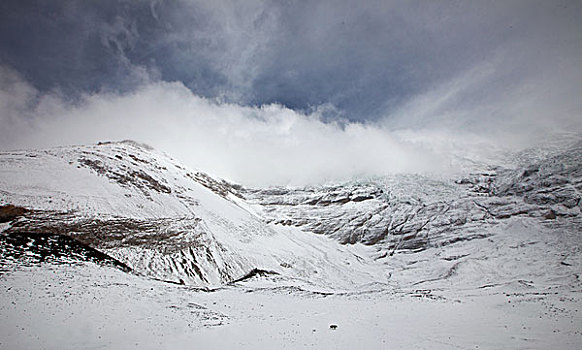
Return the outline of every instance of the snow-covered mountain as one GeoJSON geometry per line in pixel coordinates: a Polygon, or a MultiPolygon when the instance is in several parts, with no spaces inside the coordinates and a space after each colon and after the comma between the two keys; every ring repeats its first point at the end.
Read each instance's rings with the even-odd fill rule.
{"type": "Polygon", "coordinates": [[[344,244],[360,242],[367,245],[377,245],[382,257],[400,250],[420,251],[432,247],[439,247],[463,240],[487,237],[488,227],[499,223],[504,219],[518,216],[550,220],[560,217],[576,217],[580,215],[582,184],[582,144],[578,144],[565,153],[531,164],[527,168],[511,169],[489,168],[480,173],[472,174],[457,180],[432,178],[418,175],[402,175],[331,186],[323,186],[300,189],[275,188],[259,190],[243,190],[244,194],[268,220],[280,224],[300,227],[307,231],[331,236],[344,244]]]}
{"type": "MultiPolygon", "coordinates": [[[[289,313],[310,321],[292,309],[281,306],[277,295],[284,293],[294,296],[282,302],[300,306],[302,298],[338,298],[323,313],[333,313],[336,304],[349,309],[353,299],[371,315],[382,310],[369,305],[381,305],[391,312],[398,295],[409,298],[472,305],[465,311],[490,313],[489,323],[509,311],[509,301],[528,306],[520,312],[537,325],[512,330],[538,336],[556,319],[560,322],[556,329],[568,330],[567,337],[543,333],[546,340],[532,347],[543,348],[553,344],[582,344],[582,337],[571,325],[581,320],[574,310],[582,303],[580,268],[582,264],[582,143],[534,157],[531,153],[517,158],[513,168],[486,166],[480,171],[453,179],[426,175],[398,175],[302,188],[245,188],[191,169],[147,146],[128,141],[37,150],[0,152],[0,278],[7,271],[20,271],[17,266],[34,266],[40,261],[73,264],[88,260],[120,269],[128,278],[103,270],[104,278],[82,264],[76,272],[83,278],[102,281],[117,280],[148,295],[158,280],[219,293],[214,295],[226,304],[250,297],[254,306],[236,308],[239,319],[259,323],[276,313],[289,313]],[[269,311],[256,311],[271,299],[269,311]]],[[[222,325],[228,311],[209,306],[194,308],[200,325],[222,325]]],[[[163,288],[174,298],[185,301],[187,290],[163,288]]],[[[500,343],[490,343],[494,347],[512,347],[513,332],[500,343]]],[[[352,322],[357,333],[370,328],[369,324],[352,322]]],[[[396,313],[399,322],[408,322],[408,312],[396,313]]],[[[404,339],[403,348],[419,345],[404,339]]],[[[418,310],[419,304],[405,302],[408,308],[418,310]]],[[[446,345],[467,344],[467,338],[446,345]]],[[[69,267],[61,278],[71,278],[69,267]]],[[[352,320],[346,310],[344,322],[352,320]]]]}
{"type": "Polygon", "coordinates": [[[363,247],[343,246],[326,237],[317,236],[299,229],[268,223],[251,208],[238,187],[196,171],[192,171],[165,155],[131,141],[116,143],[102,143],[98,145],[67,147],[35,151],[9,152],[0,155],[0,204],[19,206],[30,210],[10,226],[7,232],[47,232],[67,235],[104,252],[130,267],[135,272],[160,279],[203,287],[216,287],[236,280],[254,271],[267,271],[285,278],[300,278],[313,283],[348,285],[369,283],[379,278],[366,262],[367,253],[363,247]]]}
{"type": "Polygon", "coordinates": [[[416,175],[401,175],[342,184],[295,189],[285,188],[247,189],[187,168],[171,158],[148,147],[131,141],[33,151],[3,152],[0,156],[0,204],[22,207],[31,210],[12,225],[9,231],[49,232],[67,235],[106,253],[131,267],[136,272],[161,279],[207,287],[229,283],[256,269],[275,272],[283,276],[325,283],[350,281],[356,284],[384,282],[381,264],[401,252],[411,253],[491,236],[493,227],[512,217],[533,218],[538,223],[551,227],[556,219],[563,218],[574,228],[579,228],[582,179],[582,145],[578,144],[565,152],[529,165],[524,169],[490,169],[455,180],[416,175]]]}

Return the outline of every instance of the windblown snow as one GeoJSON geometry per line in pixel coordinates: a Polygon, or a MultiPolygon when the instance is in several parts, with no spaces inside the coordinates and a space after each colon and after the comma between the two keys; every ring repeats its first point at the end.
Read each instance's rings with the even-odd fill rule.
{"type": "Polygon", "coordinates": [[[582,259],[582,142],[535,157],[523,153],[513,169],[491,165],[454,180],[425,175],[398,175],[302,188],[245,188],[189,168],[150,147],[129,141],[0,153],[0,348],[154,348],[294,348],[366,349],[406,348],[582,348],[582,283],[580,279],[582,259]]]}

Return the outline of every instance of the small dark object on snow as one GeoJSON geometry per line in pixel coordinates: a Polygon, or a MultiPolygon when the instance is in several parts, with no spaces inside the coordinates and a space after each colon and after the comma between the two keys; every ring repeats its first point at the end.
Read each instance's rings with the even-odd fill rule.
{"type": "Polygon", "coordinates": [[[336,330],[338,326],[338,325],[335,324],[331,324],[330,327],[331,330],[336,330]]]}
{"type": "Polygon", "coordinates": [[[551,210],[543,217],[548,220],[552,220],[556,219],[556,213],[553,209],[549,209],[551,210]]]}

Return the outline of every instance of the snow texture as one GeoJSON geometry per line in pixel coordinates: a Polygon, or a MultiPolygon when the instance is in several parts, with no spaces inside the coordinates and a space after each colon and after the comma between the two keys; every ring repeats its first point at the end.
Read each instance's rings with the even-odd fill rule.
{"type": "Polygon", "coordinates": [[[244,188],[188,168],[143,144],[127,141],[29,151],[0,152],[0,237],[0,348],[12,349],[146,348],[263,348],[404,348],[576,349],[582,347],[582,283],[579,276],[582,259],[582,143],[536,157],[524,154],[512,168],[489,166],[456,179],[417,175],[402,175],[301,188],[244,188]]]}

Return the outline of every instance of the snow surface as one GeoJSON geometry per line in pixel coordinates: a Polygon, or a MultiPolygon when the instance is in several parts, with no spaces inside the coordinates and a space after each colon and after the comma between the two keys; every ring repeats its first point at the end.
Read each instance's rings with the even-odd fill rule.
{"type": "Polygon", "coordinates": [[[405,175],[296,189],[282,188],[246,189],[187,168],[163,154],[132,141],[31,151],[0,152],[0,205],[12,204],[30,209],[25,214],[0,226],[0,349],[194,348],[443,349],[582,349],[582,223],[580,194],[582,190],[582,145],[533,159],[512,169],[489,167],[456,180],[414,175],[405,175]],[[131,267],[131,273],[80,254],[63,255],[71,244],[52,242],[60,235],[70,236],[89,249],[95,248],[109,255],[107,260],[131,267]]]}
{"type": "Polygon", "coordinates": [[[264,349],[282,348],[347,349],[359,348],[370,349],[546,349],[550,348],[579,349],[582,345],[580,308],[580,294],[557,287],[538,294],[524,285],[494,287],[481,292],[429,291],[404,292],[387,289],[362,293],[322,295],[286,288],[229,287],[213,292],[202,292],[124,273],[118,270],[88,264],[79,266],[43,266],[18,269],[0,277],[0,349],[88,349],[97,348],[120,349],[134,348],[155,349],[217,349],[221,348],[264,349]],[[336,330],[329,329],[332,324],[338,325],[336,330]]]}

